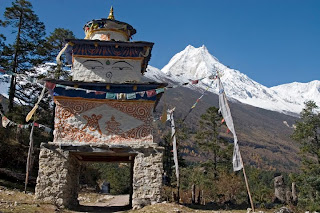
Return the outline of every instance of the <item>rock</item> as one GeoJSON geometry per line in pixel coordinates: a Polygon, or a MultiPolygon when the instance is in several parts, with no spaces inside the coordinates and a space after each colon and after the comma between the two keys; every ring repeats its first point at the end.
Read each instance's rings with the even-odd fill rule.
{"type": "Polygon", "coordinates": [[[282,204],[286,203],[286,197],[285,186],[284,179],[282,175],[278,176],[277,175],[274,179],[274,187],[275,191],[274,193],[275,197],[274,202],[278,203],[282,203],[282,204]]]}
{"type": "Polygon", "coordinates": [[[251,208],[247,208],[247,213],[251,213],[252,211],[252,209],[251,208]]]}
{"type": "Polygon", "coordinates": [[[280,209],[275,211],[274,213],[293,213],[293,211],[286,207],[281,207],[280,209]]]}

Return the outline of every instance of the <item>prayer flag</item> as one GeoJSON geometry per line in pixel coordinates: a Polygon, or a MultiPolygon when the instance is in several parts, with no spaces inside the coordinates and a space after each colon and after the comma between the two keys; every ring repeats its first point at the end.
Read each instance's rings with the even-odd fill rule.
{"type": "Polygon", "coordinates": [[[65,88],[67,88],[67,86],[58,84],[57,83],[56,87],[65,88]]]}
{"type": "Polygon", "coordinates": [[[56,84],[55,83],[47,82],[46,81],[45,87],[46,85],[46,88],[50,89],[48,90],[53,90],[55,88],[56,84]]]}
{"type": "Polygon", "coordinates": [[[10,122],[10,121],[7,117],[3,116],[2,119],[2,125],[5,129],[7,127],[10,122]]]}
{"type": "Polygon", "coordinates": [[[120,100],[125,100],[126,96],[126,94],[124,93],[117,93],[117,99],[120,100]]]}
{"type": "Polygon", "coordinates": [[[147,97],[151,97],[156,95],[156,91],[154,90],[148,90],[147,92],[146,90],[147,96],[147,97]]]}
{"type": "Polygon", "coordinates": [[[114,93],[106,93],[106,99],[116,99],[116,94],[114,93]]]}
{"type": "Polygon", "coordinates": [[[234,171],[238,171],[242,169],[243,167],[241,160],[241,157],[239,149],[238,144],[237,136],[234,127],[233,120],[231,114],[230,109],[228,105],[226,96],[224,92],[223,86],[221,81],[219,77],[218,79],[219,87],[219,107],[223,117],[225,121],[229,131],[231,131],[234,137],[234,143],[233,162],[233,169],[234,171]]]}
{"type": "Polygon", "coordinates": [[[131,99],[135,99],[136,97],[136,93],[127,93],[126,96],[126,98],[130,100],[131,99]]]}
{"type": "Polygon", "coordinates": [[[106,93],[107,92],[99,91],[95,91],[95,95],[101,95],[106,93]]]}
{"type": "Polygon", "coordinates": [[[164,88],[160,88],[156,89],[156,94],[163,93],[164,92],[164,88]]]}
{"type": "Polygon", "coordinates": [[[141,91],[136,93],[138,94],[142,97],[144,97],[145,93],[145,91],[141,91]]]}

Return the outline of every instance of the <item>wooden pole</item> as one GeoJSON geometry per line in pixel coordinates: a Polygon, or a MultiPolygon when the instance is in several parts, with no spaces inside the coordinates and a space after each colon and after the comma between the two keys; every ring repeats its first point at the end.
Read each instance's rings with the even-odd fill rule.
{"type": "Polygon", "coordinates": [[[33,150],[33,137],[34,127],[34,123],[33,121],[31,130],[30,135],[30,137],[28,154],[26,168],[25,186],[24,194],[25,192],[26,194],[28,181],[30,168],[31,162],[31,157],[33,150]]]}
{"type": "Polygon", "coordinates": [[[192,194],[191,203],[194,204],[195,203],[195,199],[196,187],[194,183],[192,186],[192,194]]]}
{"type": "Polygon", "coordinates": [[[132,203],[133,189],[133,180],[134,164],[134,156],[130,156],[131,160],[130,165],[130,187],[129,202],[129,206],[132,207],[132,203]]]}
{"type": "Polygon", "coordinates": [[[239,149],[240,159],[243,169],[242,167],[243,171],[243,173],[244,177],[247,190],[250,201],[251,207],[253,212],[255,212],[255,210],[251,194],[247,178],[246,174],[245,169],[242,158],[240,151],[239,149]]]}

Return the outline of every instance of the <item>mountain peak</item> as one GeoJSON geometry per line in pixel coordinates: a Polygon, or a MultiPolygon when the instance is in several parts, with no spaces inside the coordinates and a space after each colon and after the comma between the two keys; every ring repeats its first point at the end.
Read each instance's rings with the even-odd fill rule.
{"type": "Polygon", "coordinates": [[[174,77],[185,80],[190,79],[196,79],[205,77],[211,75],[215,73],[215,66],[218,62],[218,60],[212,56],[204,45],[197,48],[189,44],[184,50],[174,55],[167,65],[162,68],[163,72],[174,77]]]}

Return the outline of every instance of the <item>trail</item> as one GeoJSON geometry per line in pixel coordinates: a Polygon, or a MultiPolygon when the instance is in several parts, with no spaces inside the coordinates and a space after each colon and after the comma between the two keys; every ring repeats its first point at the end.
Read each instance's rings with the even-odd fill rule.
{"type": "Polygon", "coordinates": [[[83,212],[83,211],[90,212],[121,212],[129,210],[131,208],[128,206],[129,202],[129,195],[101,195],[100,198],[95,201],[85,202],[87,201],[81,202],[80,203],[80,207],[74,210],[78,211],[83,212]]]}

